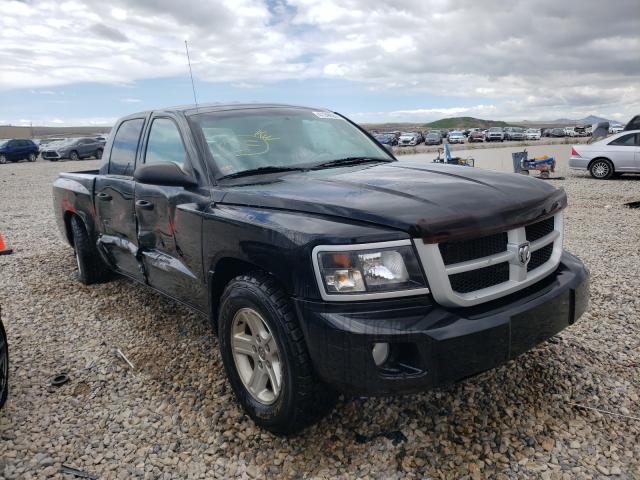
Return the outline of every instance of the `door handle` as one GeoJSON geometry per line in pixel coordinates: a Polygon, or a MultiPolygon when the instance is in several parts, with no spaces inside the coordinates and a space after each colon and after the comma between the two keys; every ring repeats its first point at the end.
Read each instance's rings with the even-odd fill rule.
{"type": "Polygon", "coordinates": [[[152,210],[154,207],[153,203],[150,202],[145,200],[137,200],[135,203],[138,208],[146,210],[152,210]]]}
{"type": "Polygon", "coordinates": [[[105,201],[110,201],[112,200],[112,196],[106,193],[101,192],[97,194],[96,193],[96,197],[100,200],[105,201]]]}

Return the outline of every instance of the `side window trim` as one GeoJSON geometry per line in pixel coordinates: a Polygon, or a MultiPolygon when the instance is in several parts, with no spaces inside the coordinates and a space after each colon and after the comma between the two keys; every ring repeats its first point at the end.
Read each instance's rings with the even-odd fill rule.
{"type": "Polygon", "coordinates": [[[147,117],[139,117],[127,118],[123,120],[118,124],[114,134],[113,135],[113,140],[111,143],[108,160],[108,164],[107,175],[113,176],[121,178],[132,178],[136,167],[141,144],[143,136],[147,123],[147,117]],[[136,152],[134,156],[134,163],[133,168],[130,175],[123,175],[119,174],[111,173],[111,159],[117,135],[123,125],[127,122],[134,120],[142,120],[143,122],[138,139],[136,148],[136,152]]]}

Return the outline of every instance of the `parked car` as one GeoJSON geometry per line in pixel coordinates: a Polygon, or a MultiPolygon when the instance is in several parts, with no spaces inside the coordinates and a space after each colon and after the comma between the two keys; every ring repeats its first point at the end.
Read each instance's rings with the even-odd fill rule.
{"type": "Polygon", "coordinates": [[[541,133],[540,129],[530,128],[525,131],[525,139],[528,140],[539,140],[541,137],[541,133]]]}
{"type": "Polygon", "coordinates": [[[91,157],[101,159],[104,149],[104,143],[93,137],[83,137],[81,138],[73,138],[49,144],[41,152],[42,159],[53,161],[57,161],[63,159],[69,159],[75,161],[91,157]]]}
{"type": "Polygon", "coordinates": [[[507,140],[524,140],[525,138],[524,129],[519,127],[505,127],[504,132],[504,139],[507,140]]]}
{"type": "Polygon", "coordinates": [[[421,142],[419,141],[420,137],[417,132],[405,132],[400,135],[398,142],[398,146],[416,146],[421,142]]]}
{"type": "Polygon", "coordinates": [[[482,131],[478,129],[470,132],[468,138],[469,143],[478,142],[483,142],[485,139],[485,133],[482,131]]]}
{"type": "Polygon", "coordinates": [[[9,356],[7,335],[0,317],[0,410],[4,405],[8,397],[9,383],[9,356]]]}
{"type": "Polygon", "coordinates": [[[599,179],[607,179],[625,173],[640,173],[640,128],[639,130],[625,131],[588,144],[579,144],[572,147],[569,163],[570,168],[589,171],[592,177],[599,179]]]}
{"type": "Polygon", "coordinates": [[[579,134],[575,131],[575,127],[565,127],[564,130],[565,136],[568,137],[577,137],[578,135],[579,134]]]}
{"type": "Polygon", "coordinates": [[[440,132],[428,132],[425,138],[425,144],[428,145],[435,145],[442,144],[442,138],[440,132]]]}
{"type": "Polygon", "coordinates": [[[492,127],[487,130],[485,141],[489,142],[494,141],[498,141],[503,142],[504,140],[504,133],[502,128],[500,127],[492,127]]]}
{"type": "Polygon", "coordinates": [[[459,143],[465,143],[465,137],[462,131],[453,131],[449,133],[448,139],[448,143],[452,144],[459,143]]]}
{"type": "Polygon", "coordinates": [[[624,126],[620,125],[610,125],[609,132],[610,134],[614,134],[619,133],[624,130],[624,126]]]}
{"type": "Polygon", "coordinates": [[[380,133],[374,135],[374,138],[384,145],[394,146],[398,144],[398,141],[395,135],[391,133],[380,133]]]}
{"type": "Polygon", "coordinates": [[[80,281],[87,284],[103,280],[113,270],[185,304],[208,317],[218,337],[222,361],[236,398],[259,426],[279,434],[293,433],[316,421],[334,406],[337,390],[357,395],[385,395],[421,391],[466,378],[507,362],[579,320],[588,303],[588,272],[577,258],[563,250],[563,211],[568,201],[565,192],[537,179],[480,169],[396,159],[358,127],[331,111],[287,106],[232,104],[173,108],[130,115],[117,121],[99,170],[60,174],[53,187],[54,214],[63,237],[74,247],[80,281]]]}
{"type": "Polygon", "coordinates": [[[0,140],[0,164],[5,164],[8,162],[16,162],[22,160],[27,160],[31,162],[35,162],[37,158],[39,150],[37,145],[32,140],[26,139],[6,139],[4,140],[0,140]]]}
{"type": "Polygon", "coordinates": [[[45,138],[40,140],[38,143],[40,150],[43,150],[46,146],[51,144],[53,143],[60,142],[66,140],[65,138],[45,138]]]}
{"type": "Polygon", "coordinates": [[[554,128],[549,132],[549,136],[551,137],[562,138],[566,136],[566,133],[564,128],[554,128]]]}

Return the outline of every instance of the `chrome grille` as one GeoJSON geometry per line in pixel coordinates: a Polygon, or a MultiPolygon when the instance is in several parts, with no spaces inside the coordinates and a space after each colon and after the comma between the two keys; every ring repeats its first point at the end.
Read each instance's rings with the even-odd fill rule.
{"type": "Polygon", "coordinates": [[[505,296],[528,286],[550,274],[559,264],[562,252],[563,232],[563,215],[559,213],[553,217],[528,225],[497,234],[474,239],[436,244],[426,244],[419,239],[415,239],[414,243],[418,252],[434,298],[445,306],[460,307],[475,305],[505,296]]]}

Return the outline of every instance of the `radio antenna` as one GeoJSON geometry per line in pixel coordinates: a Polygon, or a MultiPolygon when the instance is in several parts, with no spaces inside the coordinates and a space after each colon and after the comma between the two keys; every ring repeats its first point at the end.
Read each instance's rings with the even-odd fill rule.
{"type": "Polygon", "coordinates": [[[196,92],[193,78],[191,65],[187,40],[185,40],[185,48],[188,62],[189,70],[194,100],[194,102],[197,110],[199,108],[197,99],[196,94],[196,92]]]}

